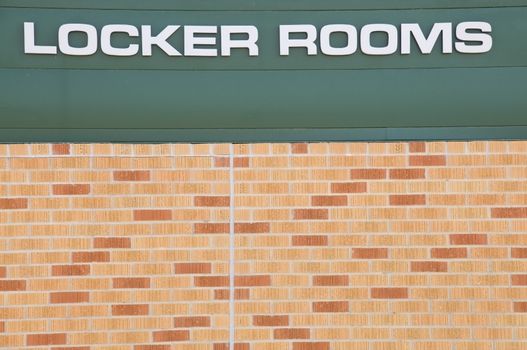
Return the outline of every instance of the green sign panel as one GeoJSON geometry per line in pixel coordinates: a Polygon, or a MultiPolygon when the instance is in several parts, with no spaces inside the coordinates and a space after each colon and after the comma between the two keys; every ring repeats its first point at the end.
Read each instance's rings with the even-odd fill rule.
{"type": "Polygon", "coordinates": [[[366,140],[524,138],[527,131],[527,20],[527,1],[506,0],[497,5],[491,1],[356,1],[263,1],[258,3],[237,1],[184,3],[169,1],[64,1],[0,0],[0,142],[56,141],[173,142],[339,140],[366,140]]]}

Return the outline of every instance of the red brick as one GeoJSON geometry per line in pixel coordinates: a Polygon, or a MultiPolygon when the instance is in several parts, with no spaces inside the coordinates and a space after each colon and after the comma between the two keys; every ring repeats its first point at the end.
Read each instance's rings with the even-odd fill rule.
{"type": "Polygon", "coordinates": [[[426,151],[426,143],[424,142],[409,142],[409,152],[412,153],[421,153],[426,151]]]}
{"type": "Polygon", "coordinates": [[[25,198],[0,198],[0,209],[27,209],[28,207],[28,200],[25,198]]]}
{"type": "Polygon", "coordinates": [[[80,303],[89,302],[89,293],[87,292],[54,292],[50,293],[50,302],[53,303],[80,303]]]}
{"type": "Polygon", "coordinates": [[[52,345],[66,344],[66,333],[52,333],[50,334],[28,334],[26,340],[26,344],[29,346],[52,345]]]}
{"type": "Polygon", "coordinates": [[[57,184],[52,186],[52,191],[54,195],[82,195],[89,194],[90,192],[90,185],[88,184],[57,184]]]}
{"type": "Polygon", "coordinates": [[[294,342],[293,345],[293,350],[328,350],[330,349],[329,344],[329,342],[294,342]]]}
{"type": "Polygon", "coordinates": [[[318,276],[313,276],[313,286],[348,286],[349,284],[349,279],[348,275],[316,275],[318,276]]]}
{"type": "Polygon", "coordinates": [[[343,195],[345,196],[314,196],[310,199],[312,199],[312,206],[346,206],[348,202],[347,197],[347,196],[343,195]]]}
{"type": "Polygon", "coordinates": [[[385,179],[386,177],[386,169],[372,169],[366,168],[364,169],[353,169],[350,171],[350,175],[352,179],[385,179]]]}
{"type": "Polygon", "coordinates": [[[90,251],[88,252],[73,252],[72,255],[72,261],[75,262],[108,262],[110,259],[110,253],[106,251],[90,251]]]}
{"type": "Polygon", "coordinates": [[[198,223],[194,225],[194,232],[197,233],[203,234],[212,233],[210,234],[219,233],[229,233],[230,229],[229,224],[223,223],[198,223]]]}
{"type": "Polygon", "coordinates": [[[135,345],[134,348],[134,350],[171,350],[171,346],[169,345],[135,345]]]}
{"type": "Polygon", "coordinates": [[[328,219],[328,210],[326,209],[298,209],[294,210],[294,219],[297,220],[313,220],[328,219]]]}
{"type": "Polygon", "coordinates": [[[491,210],[491,214],[492,218],[527,218],[527,207],[522,207],[514,208],[516,207],[513,207],[509,208],[492,208],[491,210]]]}
{"type": "Polygon", "coordinates": [[[511,248],[511,257],[514,258],[527,258],[527,248],[511,248]]]}
{"type": "Polygon", "coordinates": [[[130,248],[131,246],[131,239],[128,237],[98,237],[94,238],[94,247],[97,248],[130,248]]]}
{"type": "Polygon", "coordinates": [[[389,201],[390,205],[396,206],[413,205],[422,205],[426,204],[426,196],[424,195],[390,195],[389,197],[389,201]]]}
{"type": "Polygon", "coordinates": [[[66,155],[70,154],[70,145],[68,144],[53,144],[52,147],[52,154],[55,155],[66,155]]]}
{"type": "Polygon", "coordinates": [[[331,186],[331,192],[334,193],[363,193],[367,191],[367,183],[365,182],[350,182],[348,183],[332,183],[331,186]]]}
{"type": "Polygon", "coordinates": [[[409,155],[409,160],[410,166],[442,166],[446,165],[446,157],[443,155],[411,155],[410,157],[409,155]]]}
{"type": "Polygon", "coordinates": [[[184,341],[189,340],[189,331],[187,330],[171,330],[169,331],[154,331],[153,334],[153,338],[154,342],[163,342],[180,341],[184,341]]]}
{"type": "Polygon", "coordinates": [[[253,325],[256,326],[271,327],[284,326],[288,326],[289,324],[289,316],[287,315],[254,315],[253,318],[253,325]]]}
{"type": "Polygon", "coordinates": [[[312,306],[313,308],[313,312],[348,312],[349,310],[349,302],[347,301],[327,301],[321,302],[323,301],[319,302],[313,302],[312,306]]]}
{"type": "Polygon", "coordinates": [[[448,264],[446,262],[426,261],[413,261],[415,262],[411,262],[411,271],[414,272],[447,272],[448,268],[448,264]]]}
{"type": "Polygon", "coordinates": [[[174,320],[174,327],[177,328],[201,327],[210,327],[211,324],[209,316],[193,316],[191,317],[175,317],[174,320]]]}
{"type": "MultiPolygon", "coordinates": [[[[247,157],[234,157],[233,162],[234,167],[237,168],[244,168],[249,167],[249,158],[247,157]]],[[[216,157],[214,160],[214,166],[217,167],[230,167],[230,161],[229,157],[216,157]]]]}
{"type": "Polygon", "coordinates": [[[230,200],[229,196],[196,196],[194,199],[194,205],[200,207],[228,207],[230,204],[230,200]]]}
{"type": "Polygon", "coordinates": [[[431,257],[434,258],[450,259],[461,258],[466,258],[467,256],[467,249],[465,248],[432,248],[431,251],[431,257]]]}
{"type": "Polygon", "coordinates": [[[148,304],[131,304],[123,305],[125,304],[121,304],[117,305],[112,305],[112,315],[117,316],[132,315],[130,316],[137,315],[148,315],[149,311],[149,307],[148,304]]]}
{"type": "Polygon", "coordinates": [[[485,234],[451,234],[450,237],[450,243],[454,245],[486,245],[487,243],[487,235],[485,234]]]}
{"type": "Polygon", "coordinates": [[[134,220],[139,221],[152,221],[171,220],[172,218],[172,214],[171,210],[134,210],[134,220]]]}
{"type": "Polygon", "coordinates": [[[410,169],[390,169],[389,173],[389,177],[392,179],[407,179],[405,180],[414,179],[424,179],[425,177],[425,169],[419,168],[414,168],[410,169]]]}
{"type": "Polygon", "coordinates": [[[296,235],[292,237],[292,242],[293,246],[327,246],[328,244],[328,238],[327,236],[317,235],[296,235]]]}
{"type": "Polygon", "coordinates": [[[520,275],[512,275],[511,278],[512,285],[527,285],[527,274],[524,274],[520,275]]]}
{"type": "Polygon", "coordinates": [[[206,274],[211,273],[211,263],[175,263],[175,273],[178,274],[206,274]]]}
{"type": "Polygon", "coordinates": [[[24,280],[0,280],[0,291],[21,291],[26,290],[26,281],[24,280]]]}
{"type": "Polygon", "coordinates": [[[353,248],[352,251],[352,258],[359,259],[386,259],[388,256],[388,249],[386,248],[353,248]]]}
{"type": "Polygon", "coordinates": [[[247,276],[235,276],[235,286],[247,287],[264,286],[270,286],[271,284],[271,279],[270,275],[249,275],[247,276]]]}
{"type": "MultiPolygon", "coordinates": [[[[214,343],[213,346],[213,350],[230,350],[229,344],[227,343],[214,343]]],[[[249,343],[234,343],[234,350],[249,350],[250,348],[249,343]]]]}
{"type": "Polygon", "coordinates": [[[375,299],[387,299],[396,298],[394,299],[408,298],[408,289],[406,288],[371,288],[371,297],[375,299]]]}
{"type": "Polygon", "coordinates": [[[294,154],[304,154],[308,153],[308,145],[305,143],[295,143],[291,144],[291,152],[294,154]]]}
{"type": "MultiPolygon", "coordinates": [[[[245,300],[249,299],[249,289],[245,288],[236,288],[234,294],[234,299],[237,300],[245,300]]],[[[230,292],[229,289],[216,289],[218,290],[214,290],[214,298],[217,300],[228,300],[230,296],[230,292]]]]}
{"type": "Polygon", "coordinates": [[[71,276],[88,275],[90,272],[90,265],[56,265],[52,266],[52,275],[55,276],[71,276]]]}
{"type": "Polygon", "coordinates": [[[6,267],[4,267],[0,266],[0,278],[5,278],[7,273],[6,272],[6,267]]]}
{"type": "Polygon", "coordinates": [[[5,330],[5,323],[4,321],[0,321],[0,333],[4,332],[5,330]]]}
{"type": "Polygon", "coordinates": [[[266,233],[270,232],[270,224],[267,222],[257,222],[255,223],[235,223],[235,233],[266,233]]]}
{"type": "Polygon", "coordinates": [[[113,176],[114,180],[117,181],[149,181],[150,179],[150,171],[142,170],[137,170],[135,171],[114,171],[113,176]]]}
{"type": "Polygon", "coordinates": [[[307,328],[277,328],[279,329],[274,329],[273,334],[274,339],[309,339],[310,337],[310,330],[307,328]]]}
{"type": "Polygon", "coordinates": [[[527,312],[527,302],[514,302],[513,305],[514,312],[527,312]]]}
{"type": "Polygon", "coordinates": [[[194,285],[197,287],[222,287],[229,286],[229,276],[197,276],[195,277],[194,278],[194,285]]]}
{"type": "Polygon", "coordinates": [[[150,288],[150,278],[141,278],[138,277],[134,278],[114,278],[113,281],[113,287],[116,288],[150,288]]]}

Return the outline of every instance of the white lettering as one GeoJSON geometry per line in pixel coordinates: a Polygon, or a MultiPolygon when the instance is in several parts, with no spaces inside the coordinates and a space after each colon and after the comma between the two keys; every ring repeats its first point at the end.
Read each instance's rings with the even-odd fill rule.
{"type": "Polygon", "coordinates": [[[35,39],[34,22],[24,22],[24,53],[29,54],[49,54],[53,55],[57,54],[57,46],[51,46],[35,45],[35,39]]]}
{"type": "Polygon", "coordinates": [[[255,44],[258,39],[258,29],[254,26],[221,26],[221,56],[231,56],[231,48],[247,48],[249,52],[249,56],[258,56],[259,52],[258,46],[255,44]],[[232,34],[247,34],[247,39],[241,40],[233,40],[231,37],[232,34]]]}
{"type": "Polygon", "coordinates": [[[456,42],[455,45],[456,50],[461,53],[484,53],[490,51],[492,47],[492,38],[490,34],[484,34],[487,33],[491,33],[492,29],[490,24],[486,22],[462,22],[457,25],[456,30],[456,38],[462,42],[456,42]],[[466,41],[475,42],[479,42],[479,45],[466,45],[466,41]],[[481,33],[468,32],[468,30],[476,30],[481,33]]]}
{"type": "Polygon", "coordinates": [[[289,49],[292,47],[302,47],[307,49],[307,55],[317,55],[317,47],[314,41],[316,40],[317,36],[317,31],[315,26],[311,25],[279,25],[280,56],[285,56],[289,55],[289,49]],[[304,39],[291,39],[290,36],[291,33],[304,33],[307,37],[304,39]]]}
{"type": "Polygon", "coordinates": [[[321,28],[320,35],[320,48],[322,53],[326,55],[339,56],[346,55],[350,55],[357,51],[357,31],[355,27],[351,25],[341,24],[334,24],[332,25],[327,25],[321,28]],[[347,37],[347,44],[343,47],[332,47],[330,39],[332,34],[338,32],[345,33],[347,37]]]}
{"type": "Polygon", "coordinates": [[[209,48],[197,48],[196,45],[216,45],[216,37],[204,37],[194,36],[197,34],[217,34],[217,26],[184,26],[184,52],[185,56],[217,56],[217,49],[209,48]]]}
{"type": "Polygon", "coordinates": [[[396,52],[398,47],[398,33],[397,29],[394,25],[386,24],[369,24],[364,26],[361,30],[360,39],[361,49],[364,54],[369,55],[388,55],[392,54],[396,52]],[[387,42],[386,46],[379,47],[375,47],[371,45],[371,34],[375,32],[383,32],[387,34],[387,42]]]}
{"type": "Polygon", "coordinates": [[[427,38],[425,37],[418,23],[403,23],[401,26],[401,54],[410,54],[410,49],[411,35],[414,38],[422,54],[430,54],[440,35],[442,35],[442,53],[452,53],[452,23],[435,23],[432,28],[427,38]]]}
{"type": "Polygon", "coordinates": [[[138,29],[134,26],[130,25],[120,25],[114,24],[104,26],[101,31],[101,48],[102,52],[108,55],[113,56],[132,56],[138,53],[140,47],[136,44],[131,44],[125,48],[117,48],[112,46],[111,41],[111,35],[114,33],[125,33],[132,37],[138,37],[139,35],[138,29]]]}
{"type": "Polygon", "coordinates": [[[90,55],[94,54],[97,50],[97,31],[95,27],[91,25],[87,24],[77,24],[73,23],[71,24],[64,24],[59,27],[58,38],[59,49],[64,55],[83,56],[90,55]],[[71,46],[69,40],[69,35],[73,32],[80,32],[86,34],[87,40],[86,46],[82,47],[75,47],[71,46]]]}
{"type": "Polygon", "coordinates": [[[165,52],[168,56],[181,56],[181,53],[179,52],[167,42],[168,38],[177,31],[181,27],[178,25],[170,25],[166,27],[156,36],[152,36],[151,31],[151,25],[142,25],[141,28],[142,52],[142,56],[152,56],[152,46],[155,45],[165,52]]]}

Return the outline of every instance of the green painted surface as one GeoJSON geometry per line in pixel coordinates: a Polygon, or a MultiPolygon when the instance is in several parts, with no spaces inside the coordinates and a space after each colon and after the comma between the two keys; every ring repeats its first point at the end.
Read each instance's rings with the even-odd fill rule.
{"type": "MultiPolygon", "coordinates": [[[[477,0],[469,1],[295,1],[226,1],[216,5],[209,1],[180,2],[156,1],[62,1],[0,0],[0,142],[69,141],[161,142],[347,140],[525,138],[527,127],[527,1],[506,0],[493,7],[494,1],[477,0]],[[260,56],[248,57],[245,50],[234,51],[232,57],[169,57],[157,50],[152,57],[109,57],[100,52],[88,57],[29,55],[23,53],[23,21],[34,21],[37,28],[37,40],[43,44],[56,44],[57,28],[64,23],[90,23],[99,28],[109,23],[150,24],[159,29],[169,24],[252,24],[258,26],[260,56]],[[422,55],[413,48],[411,55],[367,56],[360,53],[345,57],[307,56],[304,50],[293,49],[289,57],[278,56],[278,24],[310,23],[318,26],[334,23],[351,23],[359,27],[368,23],[393,23],[417,22],[428,30],[433,22],[451,22],[455,24],[462,21],[486,21],[492,24],[493,49],[485,54],[441,54],[437,44],[431,55],[422,55]]],[[[125,45],[131,40],[117,36],[116,44],[125,45]]],[[[179,48],[181,36],[174,35],[174,47],[179,48]]]]}

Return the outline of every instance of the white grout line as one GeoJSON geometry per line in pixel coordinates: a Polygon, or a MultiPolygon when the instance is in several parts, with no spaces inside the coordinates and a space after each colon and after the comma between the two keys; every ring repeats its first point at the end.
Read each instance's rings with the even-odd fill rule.
{"type": "Polygon", "coordinates": [[[234,317],[235,313],[234,304],[235,297],[234,278],[234,258],[235,250],[234,222],[235,218],[234,213],[234,146],[231,142],[229,146],[229,169],[230,191],[230,209],[229,232],[229,304],[229,349],[234,350],[235,336],[235,322],[234,317]]]}

